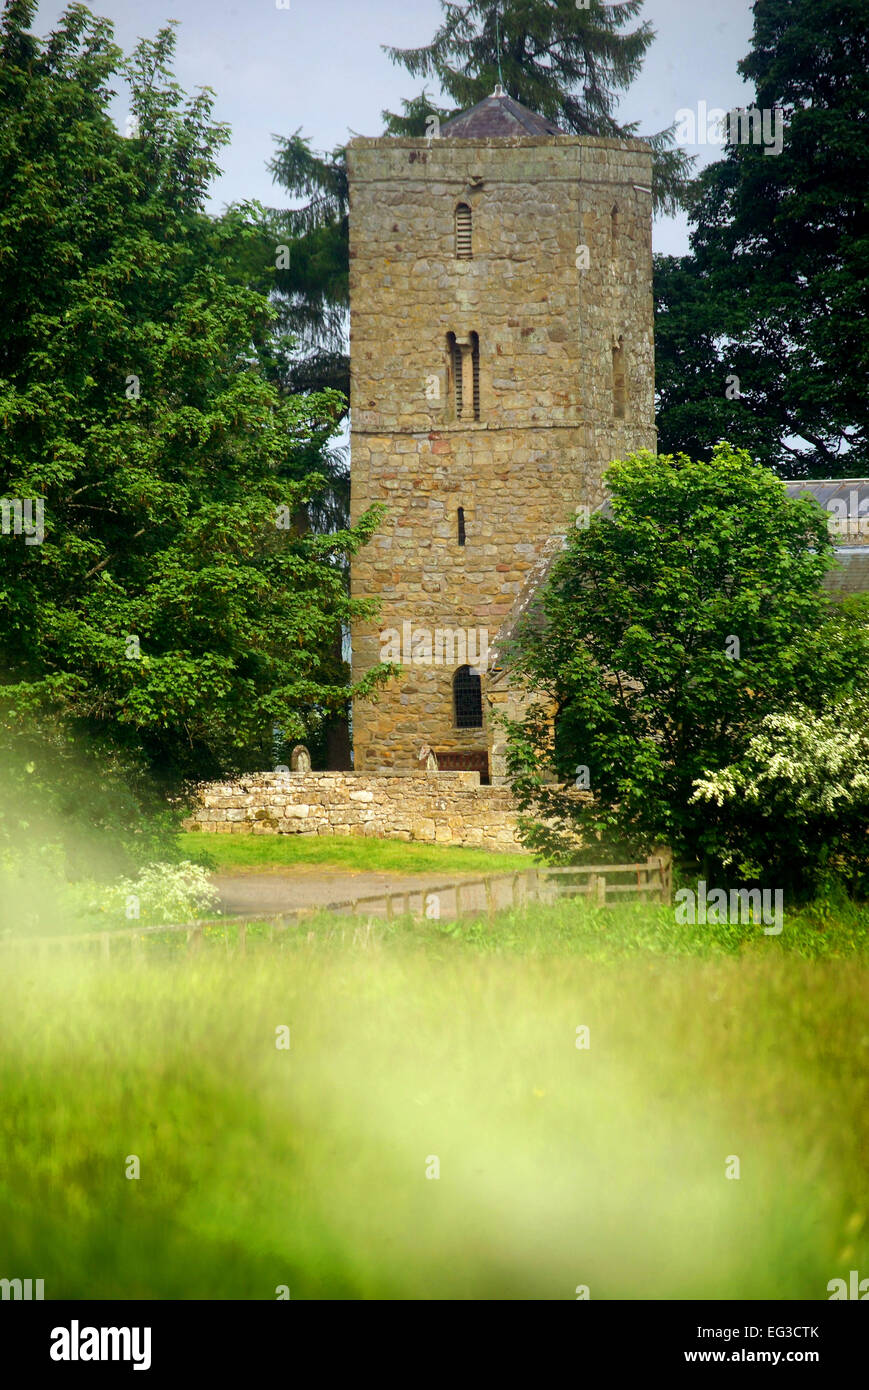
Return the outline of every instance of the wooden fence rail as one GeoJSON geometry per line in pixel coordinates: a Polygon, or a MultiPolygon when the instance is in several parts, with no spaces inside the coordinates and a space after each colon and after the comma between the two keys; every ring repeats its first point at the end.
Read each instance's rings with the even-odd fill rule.
{"type": "Polygon", "coordinates": [[[670,904],[672,891],[672,865],[669,855],[650,856],[643,864],[541,867],[391,892],[386,891],[320,905],[303,906],[275,914],[239,914],[203,919],[188,923],[146,926],[69,936],[34,938],[0,938],[0,945],[27,945],[41,951],[86,943],[98,943],[102,957],[110,958],[112,942],[129,942],[135,953],[143,950],[145,937],[168,933],[185,933],[189,952],[200,949],[205,928],[238,925],[240,952],[246,951],[246,926],[255,923],[271,924],[271,937],[309,917],[325,912],[384,916],[388,921],[404,915],[425,915],[431,899],[439,900],[452,897],[455,917],[484,912],[491,921],[499,911],[527,906],[531,902],[552,903],[563,897],[589,897],[597,906],[605,906],[616,895],[629,895],[670,904]],[[628,875],[628,882],[612,881],[628,875]]]}

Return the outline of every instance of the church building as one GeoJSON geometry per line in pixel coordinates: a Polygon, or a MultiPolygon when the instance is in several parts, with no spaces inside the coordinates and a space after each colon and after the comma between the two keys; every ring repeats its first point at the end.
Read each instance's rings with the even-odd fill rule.
{"type": "Polygon", "coordinates": [[[604,501],[602,476],[611,460],[642,448],[655,450],[650,148],[643,140],[568,136],[497,89],[494,95],[445,124],[430,138],[356,138],[349,144],[352,516],[378,501],[387,505],[386,521],[353,562],[353,596],[378,598],[380,615],[352,633],[353,679],[382,659],[398,661],[404,674],[352,712],[355,771],[418,770],[421,750],[432,750],[441,770],[479,770],[481,782],[499,781],[504,772],[499,733],[491,717],[499,685],[491,664],[503,625],[510,622],[564,534],[604,501]]]}

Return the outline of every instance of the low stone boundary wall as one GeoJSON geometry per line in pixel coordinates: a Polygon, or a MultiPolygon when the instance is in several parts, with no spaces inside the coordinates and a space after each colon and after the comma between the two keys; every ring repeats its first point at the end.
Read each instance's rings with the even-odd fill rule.
{"type": "Polygon", "coordinates": [[[200,789],[196,811],[185,823],[185,829],[225,833],[363,835],[515,852],[523,850],[516,832],[516,807],[508,787],[480,785],[477,772],[381,774],[308,772],[252,774],[231,783],[210,784],[200,789]]]}

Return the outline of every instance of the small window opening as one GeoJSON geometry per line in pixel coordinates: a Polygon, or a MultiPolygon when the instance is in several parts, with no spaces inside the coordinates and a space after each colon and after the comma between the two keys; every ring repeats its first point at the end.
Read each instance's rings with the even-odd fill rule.
{"type": "Polygon", "coordinates": [[[465,546],[466,541],[464,508],[459,506],[457,515],[458,523],[458,546],[465,546]]]}
{"type": "Polygon", "coordinates": [[[479,674],[474,674],[468,665],[457,668],[453,682],[453,687],[456,728],[481,728],[483,723],[481,680],[479,674]]]}
{"type": "Polygon", "coordinates": [[[457,259],[468,260],[473,259],[472,232],[472,214],[470,206],[461,202],[456,208],[455,217],[455,251],[457,259]]]}
{"type": "Polygon", "coordinates": [[[613,402],[613,414],[615,419],[624,419],[626,410],[626,386],[623,339],[620,335],[612,350],[612,380],[613,402]]]}
{"type": "Polygon", "coordinates": [[[455,334],[449,332],[447,336],[448,364],[450,380],[450,395],[453,402],[455,418],[461,420],[463,411],[463,386],[462,351],[456,340],[455,334]]]}
{"type": "Polygon", "coordinates": [[[472,353],[473,406],[473,417],[475,421],[480,421],[480,360],[479,335],[474,331],[471,335],[472,353]]]}

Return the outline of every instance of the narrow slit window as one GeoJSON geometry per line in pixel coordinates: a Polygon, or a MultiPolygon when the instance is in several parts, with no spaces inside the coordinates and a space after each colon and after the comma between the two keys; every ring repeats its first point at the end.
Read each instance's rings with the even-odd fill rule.
{"type": "Polygon", "coordinates": [[[474,420],[480,420],[480,334],[471,334],[471,375],[473,375],[474,389],[474,420]]]}
{"type": "Polygon", "coordinates": [[[457,512],[458,532],[458,546],[465,546],[466,540],[464,507],[459,507],[457,512]]]}
{"type": "Polygon", "coordinates": [[[459,203],[456,209],[455,216],[455,246],[456,258],[462,260],[469,260],[473,258],[472,228],[472,214],[470,206],[464,203],[459,203]]]}
{"type": "Polygon", "coordinates": [[[618,205],[613,205],[611,212],[611,246],[614,253],[619,231],[619,212],[618,205]]]}
{"type": "Polygon", "coordinates": [[[472,356],[473,406],[473,417],[475,421],[480,421],[480,358],[479,335],[475,332],[471,334],[472,356]]]}
{"type": "Polygon", "coordinates": [[[623,339],[620,335],[612,350],[612,374],[613,414],[616,419],[625,419],[626,409],[626,385],[623,339]]]}
{"type": "Polygon", "coordinates": [[[466,665],[457,669],[453,682],[455,722],[457,728],[481,728],[483,723],[481,680],[479,674],[473,673],[470,667],[466,665]]]}
{"type": "Polygon", "coordinates": [[[450,395],[452,399],[455,419],[460,421],[463,410],[463,373],[462,352],[454,334],[450,332],[447,336],[448,366],[450,382],[450,395]]]}

